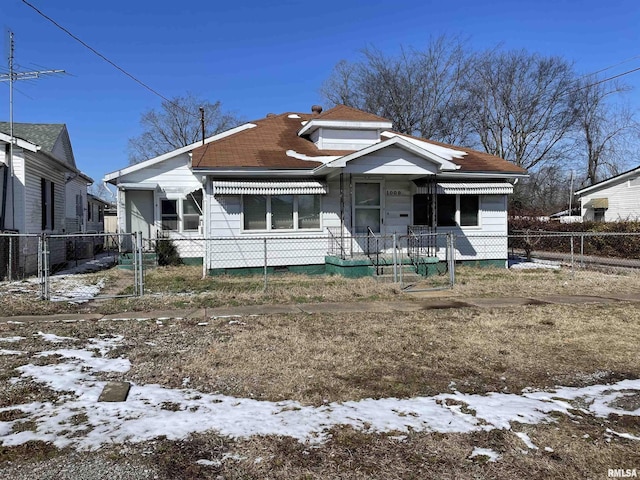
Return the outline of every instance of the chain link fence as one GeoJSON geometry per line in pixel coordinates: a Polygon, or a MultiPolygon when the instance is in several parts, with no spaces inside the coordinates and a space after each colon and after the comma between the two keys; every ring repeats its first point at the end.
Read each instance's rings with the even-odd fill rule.
{"type": "Polygon", "coordinates": [[[107,233],[60,235],[30,235],[3,233],[0,237],[0,295],[10,294],[55,301],[65,301],[80,302],[98,298],[136,295],[142,293],[142,272],[140,264],[140,256],[141,245],[135,234],[123,234],[107,233]],[[130,266],[130,273],[115,275],[109,270],[118,263],[130,266]],[[140,248],[135,248],[138,242],[140,248]]]}
{"type": "Polygon", "coordinates": [[[569,282],[579,271],[583,276],[593,272],[632,275],[640,275],[640,234],[620,233],[558,233],[523,231],[509,235],[464,234],[460,232],[438,233],[411,233],[407,235],[344,234],[314,235],[302,237],[266,237],[254,236],[207,238],[196,236],[143,240],[140,234],[19,235],[12,233],[0,233],[0,292],[23,290],[25,295],[51,300],[75,300],[144,294],[144,272],[166,265],[190,265],[200,267],[203,276],[231,275],[252,277],[252,282],[261,282],[265,290],[287,274],[312,275],[340,275],[351,278],[371,277],[380,282],[393,282],[402,288],[415,291],[453,288],[461,267],[492,267],[503,269],[551,268],[561,270],[569,282]],[[117,264],[124,274],[112,275],[108,269],[117,264]]]}

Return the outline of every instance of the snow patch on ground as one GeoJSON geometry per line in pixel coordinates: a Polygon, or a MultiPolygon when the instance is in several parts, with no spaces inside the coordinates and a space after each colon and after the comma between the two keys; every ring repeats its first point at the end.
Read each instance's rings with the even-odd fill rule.
{"type": "Polygon", "coordinates": [[[488,462],[495,462],[501,457],[498,453],[490,449],[484,448],[475,447],[471,454],[468,458],[481,457],[488,457],[488,462]]]}
{"type": "Polygon", "coordinates": [[[527,261],[523,259],[509,259],[508,264],[510,269],[518,270],[533,269],[554,269],[556,270],[561,268],[561,264],[557,262],[534,259],[531,261],[527,261]]]}
{"type": "MultiPolygon", "coordinates": [[[[491,393],[486,395],[464,394],[456,391],[430,397],[369,399],[327,404],[317,407],[303,405],[294,401],[271,402],[204,393],[188,388],[174,389],[152,384],[144,385],[132,384],[127,402],[97,402],[106,382],[99,379],[100,373],[125,374],[132,366],[127,358],[109,358],[109,354],[123,342],[123,337],[102,336],[91,340],[83,348],[47,350],[39,353],[35,357],[57,356],[57,363],[46,365],[27,364],[17,369],[21,375],[15,382],[36,381],[62,394],[55,402],[37,402],[0,408],[0,412],[16,409],[25,413],[27,418],[0,423],[0,443],[6,446],[17,445],[33,440],[51,442],[60,448],[69,446],[81,450],[95,450],[105,444],[147,441],[162,435],[171,440],[183,439],[191,434],[210,430],[234,438],[246,438],[256,435],[288,435],[303,442],[320,443],[326,440],[328,430],[337,425],[348,425],[363,431],[408,433],[412,431],[459,433],[497,429],[510,430],[513,423],[530,424],[554,421],[552,412],[569,415],[574,406],[570,403],[578,398],[589,414],[605,417],[612,413],[623,415],[640,415],[640,411],[629,412],[616,407],[616,400],[623,394],[640,392],[640,380],[625,380],[614,384],[583,387],[562,387],[549,391],[526,391],[521,394],[491,393]],[[13,432],[14,423],[33,420],[35,429],[13,432]],[[88,421],[78,423],[77,418],[82,412],[88,421]],[[177,411],[165,409],[167,404],[178,405],[177,411]]],[[[525,433],[516,433],[529,448],[536,448],[525,433]]],[[[616,435],[633,440],[640,439],[625,433],[611,432],[616,435]]],[[[50,334],[42,334],[42,338],[57,338],[50,334]]]]}

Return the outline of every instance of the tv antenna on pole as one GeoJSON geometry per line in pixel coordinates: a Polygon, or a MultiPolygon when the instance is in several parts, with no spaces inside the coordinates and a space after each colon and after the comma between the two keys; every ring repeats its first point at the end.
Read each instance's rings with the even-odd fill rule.
{"type": "MultiPolygon", "coordinates": [[[[11,214],[12,227],[15,227],[13,180],[14,176],[13,165],[13,152],[15,143],[13,114],[14,108],[14,100],[13,96],[14,84],[17,81],[35,79],[39,78],[43,76],[66,73],[64,70],[52,70],[22,71],[16,71],[14,64],[14,35],[12,31],[8,29],[8,65],[9,69],[8,73],[0,73],[0,82],[9,82],[9,134],[10,140],[9,155],[7,165],[10,174],[12,193],[11,197],[12,201],[12,216],[11,214]]],[[[4,210],[5,206],[2,205],[3,213],[2,218],[5,219],[4,210]]],[[[0,225],[0,229],[5,229],[7,225],[0,225]]],[[[5,184],[4,189],[8,188],[5,184]]]]}

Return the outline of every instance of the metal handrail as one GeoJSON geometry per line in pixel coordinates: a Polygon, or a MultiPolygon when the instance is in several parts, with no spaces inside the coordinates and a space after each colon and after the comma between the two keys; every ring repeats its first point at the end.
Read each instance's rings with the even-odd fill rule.
{"type": "Polygon", "coordinates": [[[371,238],[375,238],[375,262],[376,274],[379,274],[379,266],[380,262],[379,255],[380,251],[379,246],[379,236],[375,234],[371,228],[367,225],[367,255],[371,260],[371,251],[370,244],[371,238]]]}
{"type": "MultiPolygon", "coordinates": [[[[328,228],[327,231],[330,237],[330,242],[334,243],[332,244],[337,244],[339,247],[340,258],[344,260],[346,257],[346,253],[342,240],[342,234],[339,240],[330,229],[332,228],[328,228]]],[[[334,252],[330,245],[329,253],[334,253],[334,252]]]]}

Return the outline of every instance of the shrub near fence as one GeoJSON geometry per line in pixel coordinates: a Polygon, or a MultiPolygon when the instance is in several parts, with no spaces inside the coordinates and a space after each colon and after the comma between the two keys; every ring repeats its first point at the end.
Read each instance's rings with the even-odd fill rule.
{"type": "Polygon", "coordinates": [[[541,221],[529,218],[511,218],[509,222],[509,234],[513,236],[509,247],[529,251],[542,251],[564,253],[568,253],[572,244],[565,239],[574,233],[574,248],[579,248],[584,255],[589,255],[631,259],[640,257],[640,222],[590,222],[567,224],[541,221]]]}

